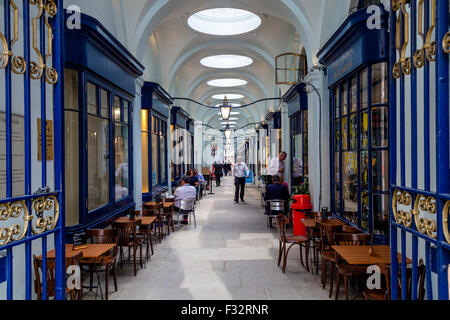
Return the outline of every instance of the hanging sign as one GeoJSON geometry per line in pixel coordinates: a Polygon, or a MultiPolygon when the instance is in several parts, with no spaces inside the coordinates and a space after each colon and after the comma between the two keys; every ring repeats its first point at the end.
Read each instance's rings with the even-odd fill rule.
{"type": "MultiPolygon", "coordinates": [[[[53,128],[53,121],[51,120],[46,120],[46,160],[50,160],[48,161],[54,160],[54,149],[53,128]]],[[[42,161],[41,132],[41,120],[39,117],[37,120],[37,129],[38,135],[37,133],[38,147],[38,161],[42,161]]]]}

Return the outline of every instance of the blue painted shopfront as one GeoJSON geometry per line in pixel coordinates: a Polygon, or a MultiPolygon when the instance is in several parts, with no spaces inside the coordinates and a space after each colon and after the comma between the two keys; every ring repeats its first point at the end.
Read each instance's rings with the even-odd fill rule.
{"type": "Polygon", "coordinates": [[[186,133],[187,125],[190,117],[181,107],[174,106],[171,110],[171,126],[172,148],[172,157],[171,161],[172,177],[172,186],[174,187],[178,185],[181,177],[187,170],[187,154],[186,150],[187,138],[188,138],[186,133]]]}
{"type": "Polygon", "coordinates": [[[133,102],[136,88],[135,79],[142,75],[144,68],[102,25],[99,21],[89,16],[81,14],[81,29],[65,30],[65,124],[65,161],[66,209],[67,240],[70,241],[72,232],[88,228],[101,226],[115,216],[123,214],[135,205],[133,198],[133,126],[138,124],[133,124],[133,102]]]}
{"type": "Polygon", "coordinates": [[[159,84],[150,82],[145,82],[142,88],[142,110],[141,114],[142,128],[142,158],[143,166],[142,171],[143,187],[142,194],[144,202],[149,201],[168,191],[168,138],[167,136],[170,112],[170,107],[173,101],[169,94],[159,84]]]}
{"type": "Polygon", "coordinates": [[[288,105],[288,112],[290,127],[290,135],[293,139],[290,139],[290,161],[292,170],[291,171],[291,182],[292,186],[297,186],[306,181],[308,181],[308,98],[305,90],[306,86],[305,84],[298,84],[292,86],[283,97],[283,101],[288,105]]]}
{"type": "Polygon", "coordinates": [[[380,29],[369,29],[366,24],[369,14],[363,9],[349,16],[318,54],[321,63],[327,67],[327,72],[330,102],[330,135],[331,199],[332,211],[340,218],[372,235],[375,243],[387,243],[389,235],[389,149],[388,120],[389,110],[388,87],[388,59],[389,45],[387,28],[388,24],[388,14],[383,11],[380,29]]]}

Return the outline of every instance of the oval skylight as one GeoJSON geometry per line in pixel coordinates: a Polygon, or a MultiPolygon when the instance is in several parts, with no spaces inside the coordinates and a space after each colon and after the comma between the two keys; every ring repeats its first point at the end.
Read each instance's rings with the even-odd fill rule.
{"type": "Polygon", "coordinates": [[[225,96],[226,96],[228,100],[244,99],[244,95],[238,94],[216,94],[218,95],[213,95],[212,98],[215,99],[220,100],[224,100],[225,96]]]}
{"type": "Polygon", "coordinates": [[[253,63],[253,59],[249,57],[240,55],[214,55],[216,56],[211,56],[203,58],[200,62],[203,66],[211,68],[226,69],[231,69],[245,67],[250,65],[253,63]]]}
{"type": "Polygon", "coordinates": [[[187,22],[190,27],[196,31],[207,34],[212,35],[226,36],[237,35],[253,31],[261,25],[261,18],[257,15],[251,12],[245,10],[232,8],[215,8],[198,12],[189,17],[187,22]]]}
{"type": "Polygon", "coordinates": [[[211,80],[207,82],[208,85],[214,87],[236,87],[245,85],[248,83],[247,81],[242,79],[229,78],[225,78],[223,79],[219,79],[211,80]]]}

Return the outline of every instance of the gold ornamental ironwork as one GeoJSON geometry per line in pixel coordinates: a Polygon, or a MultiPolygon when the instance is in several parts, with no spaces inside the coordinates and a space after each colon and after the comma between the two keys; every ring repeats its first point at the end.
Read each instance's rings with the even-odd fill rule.
{"type": "Polygon", "coordinates": [[[438,238],[437,237],[437,224],[435,220],[432,220],[425,217],[421,216],[421,212],[425,212],[429,214],[435,215],[437,210],[436,200],[434,197],[421,195],[417,195],[415,202],[414,209],[414,216],[415,222],[417,229],[420,233],[425,234],[434,239],[438,238]]]}
{"type": "Polygon", "coordinates": [[[33,200],[32,205],[32,209],[36,218],[36,222],[33,221],[31,225],[33,234],[40,234],[51,230],[55,228],[59,219],[59,215],[60,211],[59,204],[58,200],[56,196],[52,195],[47,197],[40,197],[33,200]],[[44,213],[53,211],[53,215],[45,216],[44,213]]]}
{"type": "Polygon", "coordinates": [[[392,207],[395,220],[398,224],[402,224],[408,228],[412,226],[412,210],[408,211],[402,210],[398,210],[398,204],[405,206],[410,206],[412,202],[411,194],[406,191],[395,190],[393,194],[392,203],[392,207]]]}
{"type": "Polygon", "coordinates": [[[4,227],[0,228],[0,246],[3,246],[15,241],[18,241],[24,239],[27,233],[29,225],[29,221],[33,218],[29,215],[29,211],[25,201],[16,201],[18,202],[0,204],[0,221],[6,221],[12,218],[19,218],[23,214],[23,225],[15,224],[9,227],[4,227]]]}
{"type": "Polygon", "coordinates": [[[421,38],[423,43],[422,48],[415,51],[414,58],[414,66],[419,69],[425,65],[425,59],[430,62],[435,62],[436,58],[436,42],[432,39],[434,31],[436,27],[436,0],[431,0],[431,24],[425,36],[425,33],[423,20],[424,14],[424,10],[425,0],[419,0],[418,11],[418,34],[421,38]]]}
{"type": "Polygon", "coordinates": [[[58,80],[58,73],[54,68],[48,65],[50,57],[52,57],[53,53],[52,40],[53,42],[53,32],[52,27],[48,21],[49,16],[54,17],[57,13],[57,7],[54,0],[30,0],[30,4],[38,6],[38,13],[32,20],[32,34],[33,50],[35,51],[37,58],[37,62],[33,61],[30,64],[30,71],[31,78],[36,80],[41,79],[44,75],[45,70],[45,81],[49,84],[55,84],[58,80]],[[47,53],[42,53],[38,47],[37,34],[38,30],[37,23],[44,16],[44,23],[47,30],[47,53]],[[42,55],[45,54],[45,57],[42,55]]]}
{"type": "Polygon", "coordinates": [[[17,6],[14,0],[10,0],[10,4],[13,10],[13,38],[10,45],[12,55],[11,65],[11,69],[14,73],[19,74],[23,74],[26,72],[27,64],[23,56],[17,56],[12,53],[13,51],[14,46],[19,40],[19,11],[17,6]]]}
{"type": "Polygon", "coordinates": [[[446,54],[449,54],[450,52],[450,32],[447,32],[445,36],[444,37],[442,44],[443,50],[446,54]]]}
{"type": "Polygon", "coordinates": [[[444,207],[443,212],[443,232],[446,240],[450,245],[450,236],[449,225],[450,207],[450,201],[447,201],[444,207]]]}
{"type": "Polygon", "coordinates": [[[406,56],[407,51],[409,43],[409,14],[406,8],[406,0],[396,0],[394,4],[393,0],[393,8],[402,10],[399,13],[398,18],[396,15],[396,48],[399,54],[400,58],[394,65],[393,70],[393,77],[398,80],[401,76],[401,73],[407,75],[411,74],[411,58],[406,56]],[[404,41],[402,45],[401,41],[401,32],[402,20],[404,27],[404,35],[403,33],[404,41]]]}

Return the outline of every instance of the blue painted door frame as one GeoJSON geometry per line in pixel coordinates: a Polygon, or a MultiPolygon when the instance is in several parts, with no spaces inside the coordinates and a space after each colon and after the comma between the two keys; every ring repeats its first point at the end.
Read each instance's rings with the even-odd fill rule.
{"type": "MultiPolygon", "coordinates": [[[[26,299],[33,299],[33,269],[32,242],[37,240],[41,242],[42,249],[39,254],[46,253],[49,248],[48,237],[53,236],[56,255],[55,299],[65,299],[66,293],[65,279],[64,206],[64,143],[63,134],[64,114],[63,110],[64,100],[63,41],[63,0],[46,1],[38,0],[31,4],[29,0],[17,1],[4,0],[4,36],[9,47],[10,59],[3,57],[0,73],[5,79],[5,86],[0,89],[4,93],[6,133],[5,137],[6,151],[6,197],[0,200],[0,209],[6,214],[1,217],[2,225],[0,243],[0,252],[6,253],[6,299],[23,298],[14,293],[23,289],[26,299]],[[20,196],[13,195],[13,157],[12,153],[13,143],[12,117],[23,101],[24,137],[24,168],[23,172],[24,190],[20,190],[20,196]],[[40,104],[38,119],[41,132],[40,140],[41,154],[41,178],[40,191],[32,190],[31,163],[38,156],[31,153],[32,139],[32,101],[34,108],[40,104]],[[13,256],[13,248],[25,248],[25,288],[16,288],[13,280],[14,266],[21,257],[13,256]],[[53,113],[53,167],[47,163],[47,125],[46,116],[53,113]],[[48,181],[49,171],[53,168],[53,189],[46,187],[52,184],[48,181]],[[14,46],[16,39],[23,41],[23,52],[14,46]],[[32,92],[31,87],[32,82],[38,82],[41,89],[32,92]],[[46,35],[53,32],[53,45],[49,46],[46,35]],[[31,16],[30,8],[38,7],[36,16],[31,16]],[[24,21],[21,32],[14,27],[24,21]],[[39,45],[32,42],[32,36],[40,40],[39,45]],[[53,98],[47,94],[49,88],[53,89],[53,98]],[[21,79],[23,86],[19,87],[16,79],[21,79]],[[20,90],[24,92],[18,96],[12,94],[20,90]],[[53,100],[53,110],[49,110],[53,100]],[[17,18],[22,14],[22,20],[17,18]],[[45,25],[48,20],[49,26],[45,25]]],[[[43,271],[41,280],[43,300],[47,298],[47,273],[43,271]]],[[[47,267],[47,255],[43,254],[42,260],[43,270],[47,267]]]]}
{"type": "Polygon", "coordinates": [[[426,267],[425,286],[427,299],[437,299],[448,300],[448,265],[450,261],[450,241],[448,225],[448,219],[450,203],[449,128],[449,60],[443,42],[449,30],[449,0],[433,0],[424,2],[414,1],[408,3],[401,1],[394,1],[390,13],[390,100],[392,106],[390,110],[390,139],[391,149],[400,151],[390,153],[391,209],[391,244],[392,274],[401,273],[401,292],[397,292],[397,277],[391,278],[392,298],[407,299],[406,284],[406,254],[412,261],[412,300],[418,299],[417,285],[419,257],[422,256],[426,267]],[[424,149],[424,162],[419,162],[417,141],[422,138],[418,131],[419,125],[423,127],[424,149]],[[430,118],[433,108],[435,112],[435,132],[431,131],[430,118]],[[406,158],[406,147],[411,144],[411,159],[406,158]],[[421,187],[418,182],[419,174],[424,171],[424,181],[421,187]],[[418,106],[423,108],[423,118],[418,116],[418,106]],[[401,261],[397,263],[397,251],[403,255],[401,261]],[[417,21],[420,14],[423,18],[423,27],[417,21]],[[423,41],[419,41],[420,32],[430,37],[422,37],[423,41]],[[423,89],[419,84],[419,77],[423,77],[423,89]],[[404,26],[411,22],[410,33],[404,26]],[[431,176],[435,176],[435,187],[431,183],[431,176]],[[411,113],[411,121],[405,115],[406,111],[411,113]],[[430,142],[436,140],[434,151],[430,142]],[[437,281],[433,281],[433,274],[437,277],[437,281]],[[410,141],[406,141],[410,131],[410,141]],[[431,162],[435,161],[434,171],[431,162]]]}

